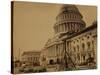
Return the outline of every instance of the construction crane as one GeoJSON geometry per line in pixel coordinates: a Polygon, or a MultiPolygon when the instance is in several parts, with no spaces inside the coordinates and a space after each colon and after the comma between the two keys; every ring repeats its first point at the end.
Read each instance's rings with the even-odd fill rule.
{"type": "MultiPolygon", "coordinates": [[[[64,47],[63,53],[64,52],[65,69],[66,68],[66,70],[70,70],[70,67],[69,64],[72,64],[73,66],[71,66],[71,70],[73,70],[73,69],[77,69],[75,63],[73,61],[70,55],[68,52],[69,50],[68,51],[66,50],[66,41],[64,40],[63,47],[64,47]],[[72,63],[69,63],[69,61],[72,63]]],[[[68,49],[69,49],[69,48],[68,49]]]]}

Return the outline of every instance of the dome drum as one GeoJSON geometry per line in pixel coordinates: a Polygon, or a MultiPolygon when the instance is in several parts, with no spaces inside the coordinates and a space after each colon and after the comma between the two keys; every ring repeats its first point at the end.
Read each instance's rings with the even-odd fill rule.
{"type": "Polygon", "coordinates": [[[55,32],[57,33],[64,32],[62,33],[66,32],[64,33],[69,32],[76,32],[80,31],[84,28],[85,28],[84,24],[76,22],[68,22],[66,23],[65,21],[64,23],[56,25],[54,28],[56,31],[55,32]]]}

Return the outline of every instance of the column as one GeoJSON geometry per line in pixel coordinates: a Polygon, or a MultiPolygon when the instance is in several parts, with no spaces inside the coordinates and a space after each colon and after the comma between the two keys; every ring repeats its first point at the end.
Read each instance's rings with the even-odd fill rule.
{"type": "Polygon", "coordinates": [[[61,44],[59,44],[59,55],[61,55],[61,44]]]}
{"type": "Polygon", "coordinates": [[[62,28],[60,23],[60,32],[62,32],[62,28]]]}
{"type": "Polygon", "coordinates": [[[64,22],[64,33],[65,31],[65,26],[66,24],[64,22]]]}
{"type": "Polygon", "coordinates": [[[64,33],[64,24],[62,24],[63,30],[64,33]]]}
{"type": "Polygon", "coordinates": [[[58,33],[58,27],[56,25],[56,33],[58,33]]]}
{"type": "Polygon", "coordinates": [[[79,32],[81,29],[81,24],[79,22],[79,32]]]}
{"type": "Polygon", "coordinates": [[[61,32],[63,32],[63,28],[61,23],[61,32]]]}
{"type": "Polygon", "coordinates": [[[52,47],[53,57],[54,55],[54,44],[52,47]]]}
{"type": "Polygon", "coordinates": [[[63,42],[62,44],[62,49],[61,52],[63,56],[64,51],[63,46],[63,42]]]}
{"type": "Polygon", "coordinates": [[[68,24],[66,22],[66,32],[68,32],[68,24]]]}
{"type": "Polygon", "coordinates": [[[69,23],[69,31],[71,31],[71,23],[69,23]]]}
{"type": "Polygon", "coordinates": [[[56,33],[55,26],[53,28],[55,33],[56,33]]]}
{"type": "Polygon", "coordinates": [[[55,26],[55,31],[57,34],[57,26],[55,26]]]}
{"type": "Polygon", "coordinates": [[[75,33],[75,23],[73,23],[73,30],[75,33]]]}
{"type": "Polygon", "coordinates": [[[59,32],[59,28],[57,24],[57,34],[59,32]]]}
{"type": "Polygon", "coordinates": [[[63,31],[63,25],[61,23],[62,33],[63,31]]]}
{"type": "Polygon", "coordinates": [[[66,22],[65,24],[65,32],[66,30],[66,22]]]}
{"type": "Polygon", "coordinates": [[[59,57],[59,43],[58,46],[57,54],[59,57]]]}
{"type": "Polygon", "coordinates": [[[75,32],[77,32],[77,24],[75,22],[75,32]]]}
{"type": "Polygon", "coordinates": [[[72,31],[74,31],[74,23],[72,21],[72,31]]]}
{"type": "Polygon", "coordinates": [[[63,46],[61,42],[61,56],[63,51],[63,46]]]}
{"type": "Polygon", "coordinates": [[[80,52],[80,63],[82,63],[82,41],[81,43],[82,40],[80,38],[80,46],[79,46],[81,51],[80,52]]]}
{"type": "Polygon", "coordinates": [[[79,25],[79,23],[77,23],[77,32],[80,30],[79,25]]]}
{"type": "Polygon", "coordinates": [[[56,45],[56,56],[58,56],[58,45],[56,45]]]}
{"type": "Polygon", "coordinates": [[[57,57],[59,54],[59,44],[56,46],[58,46],[57,53],[57,57]]]}
{"type": "Polygon", "coordinates": [[[53,56],[53,49],[51,45],[50,47],[50,53],[51,51],[50,56],[53,56]]]}
{"type": "Polygon", "coordinates": [[[69,24],[67,23],[68,33],[69,31],[69,24]]]}
{"type": "Polygon", "coordinates": [[[53,45],[53,49],[54,55],[55,57],[55,45],[53,45]]]}
{"type": "Polygon", "coordinates": [[[58,25],[58,29],[60,33],[60,25],[58,25]]]}
{"type": "Polygon", "coordinates": [[[70,24],[70,29],[72,33],[72,21],[70,24]]]}
{"type": "Polygon", "coordinates": [[[60,33],[60,25],[58,25],[58,30],[60,33]]]}
{"type": "Polygon", "coordinates": [[[55,55],[55,44],[53,47],[54,53],[54,57],[55,55]]]}
{"type": "Polygon", "coordinates": [[[60,55],[60,43],[59,45],[59,57],[60,55]]]}
{"type": "Polygon", "coordinates": [[[74,31],[74,23],[72,23],[72,31],[74,31]]]}
{"type": "Polygon", "coordinates": [[[56,56],[56,48],[54,44],[54,56],[56,56]]]}

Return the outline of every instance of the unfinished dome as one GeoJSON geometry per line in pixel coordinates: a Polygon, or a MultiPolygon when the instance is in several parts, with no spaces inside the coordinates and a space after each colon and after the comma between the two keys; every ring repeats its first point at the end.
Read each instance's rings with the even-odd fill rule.
{"type": "Polygon", "coordinates": [[[63,5],[61,9],[60,8],[60,12],[56,18],[56,24],[54,25],[54,29],[56,34],[62,34],[63,33],[72,34],[76,32],[78,32],[84,29],[86,25],[85,24],[85,23],[82,19],[83,17],[76,6],[74,5],[63,5]]]}

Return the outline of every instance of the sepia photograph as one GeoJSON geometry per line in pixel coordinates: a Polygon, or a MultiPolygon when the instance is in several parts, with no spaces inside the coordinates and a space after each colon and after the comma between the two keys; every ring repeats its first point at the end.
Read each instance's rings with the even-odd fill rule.
{"type": "Polygon", "coordinates": [[[32,73],[51,72],[69,71],[84,70],[93,69],[97,69],[97,23],[98,25],[97,18],[97,6],[86,5],[66,4],[48,3],[34,2],[16,1],[12,1],[11,4],[11,73],[15,74],[32,73]]]}

